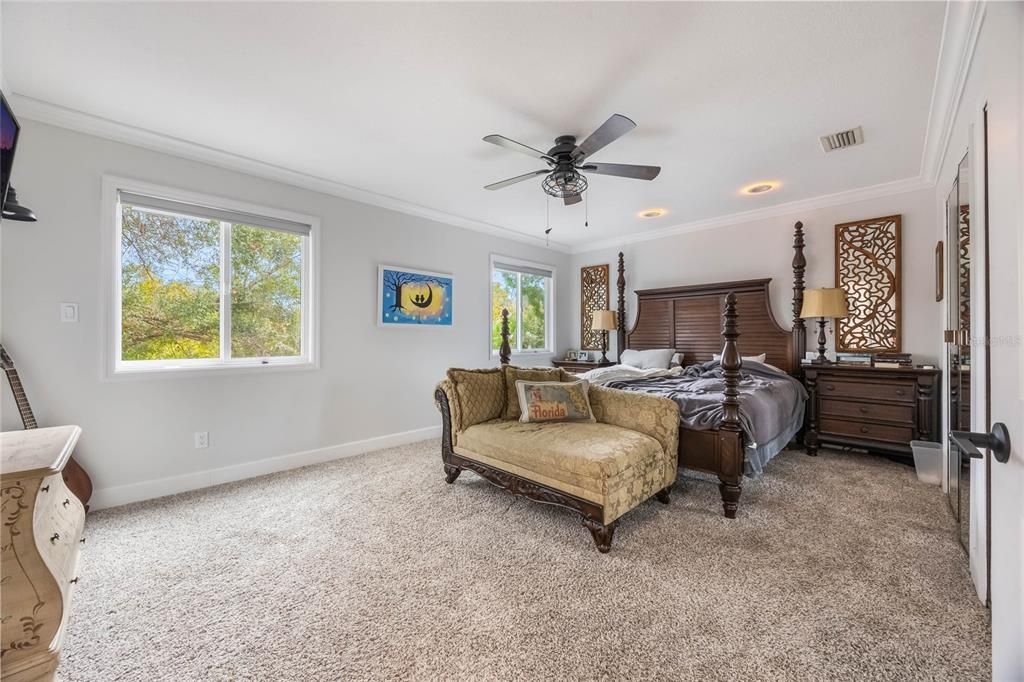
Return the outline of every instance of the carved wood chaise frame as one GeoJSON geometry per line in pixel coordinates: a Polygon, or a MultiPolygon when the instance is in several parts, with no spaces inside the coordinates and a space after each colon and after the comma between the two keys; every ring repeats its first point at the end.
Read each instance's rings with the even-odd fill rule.
{"type": "Polygon", "coordinates": [[[742,352],[751,355],[766,353],[766,361],[796,377],[800,375],[806,341],[804,320],[799,317],[803,302],[805,268],[803,224],[798,222],[794,225],[793,255],[793,325],[789,331],[778,325],[772,312],[769,294],[770,278],[635,291],[638,301],[637,314],[632,329],[626,331],[626,286],[624,254],[618,253],[618,354],[627,349],[673,348],[683,355],[683,365],[706,361],[721,347],[721,364],[724,376],[723,419],[717,430],[696,430],[680,427],[678,466],[717,475],[725,516],[735,518],[741,492],[744,467],[744,439],[739,420],[738,384],[742,352]],[[743,341],[739,341],[740,317],[743,321],[743,341]]]}

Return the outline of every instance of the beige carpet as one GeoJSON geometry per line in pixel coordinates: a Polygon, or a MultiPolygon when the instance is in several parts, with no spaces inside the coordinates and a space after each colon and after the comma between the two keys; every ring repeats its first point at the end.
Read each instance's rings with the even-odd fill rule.
{"type": "Polygon", "coordinates": [[[715,484],[686,479],[667,508],[652,501],[622,518],[611,554],[600,555],[575,514],[511,497],[467,472],[451,487],[443,479],[437,440],[89,515],[77,591],[60,672],[65,681],[455,679],[687,679],[698,680],[953,679],[978,680],[990,678],[988,613],[975,598],[951,518],[938,489],[918,483],[911,469],[875,457],[825,452],[815,459],[790,451],[775,459],[763,480],[746,484],[737,520],[722,518],[715,484]]]}

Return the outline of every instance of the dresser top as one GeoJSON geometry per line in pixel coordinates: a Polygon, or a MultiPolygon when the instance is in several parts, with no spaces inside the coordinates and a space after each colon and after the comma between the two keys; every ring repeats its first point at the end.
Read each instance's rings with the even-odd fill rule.
{"type": "Polygon", "coordinates": [[[834,363],[828,364],[812,364],[802,364],[802,368],[805,372],[809,371],[835,373],[857,373],[883,377],[887,375],[935,375],[940,374],[941,370],[936,368],[908,367],[891,368],[887,367],[875,367],[866,365],[834,363]]]}
{"type": "Polygon", "coordinates": [[[14,478],[34,478],[47,476],[60,472],[64,467],[81,433],[80,427],[73,425],[60,426],[16,431],[0,432],[0,477],[5,481],[14,478]]]}

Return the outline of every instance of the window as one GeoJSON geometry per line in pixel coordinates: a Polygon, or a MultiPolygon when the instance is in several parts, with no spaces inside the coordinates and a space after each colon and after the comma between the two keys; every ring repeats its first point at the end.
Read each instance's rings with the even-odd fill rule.
{"type": "Polygon", "coordinates": [[[308,364],[313,363],[312,276],[312,220],[300,221],[234,209],[212,207],[214,203],[189,203],[157,193],[143,193],[118,187],[116,191],[116,271],[113,358],[114,372],[308,364]]]}
{"type": "Polygon", "coordinates": [[[553,332],[554,270],[548,266],[499,257],[491,257],[491,353],[497,355],[501,342],[501,313],[504,308],[509,311],[509,340],[513,353],[548,352],[554,347],[553,332]]]}

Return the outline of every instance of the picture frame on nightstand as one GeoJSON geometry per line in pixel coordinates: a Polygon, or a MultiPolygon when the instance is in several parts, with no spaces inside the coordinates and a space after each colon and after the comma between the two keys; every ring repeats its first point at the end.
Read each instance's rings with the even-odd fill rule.
{"type": "Polygon", "coordinates": [[[576,360],[582,362],[591,362],[591,352],[581,350],[577,354],[576,360]]]}

